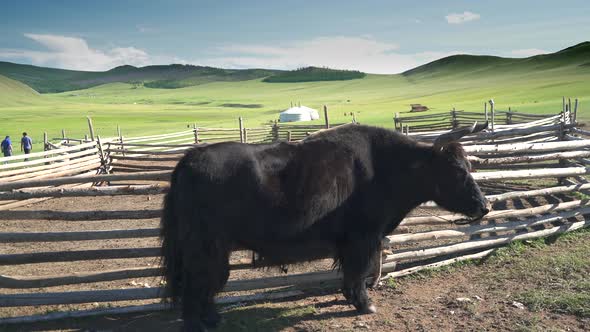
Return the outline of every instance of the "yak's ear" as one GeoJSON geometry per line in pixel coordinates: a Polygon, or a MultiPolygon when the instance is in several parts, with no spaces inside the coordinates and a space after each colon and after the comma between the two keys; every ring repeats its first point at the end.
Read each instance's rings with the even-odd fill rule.
{"type": "Polygon", "coordinates": [[[476,120],[472,127],[467,127],[459,128],[450,132],[442,134],[435,139],[434,143],[434,147],[437,149],[441,148],[446,145],[450,143],[455,142],[462,138],[464,136],[470,134],[479,132],[487,128],[488,122],[478,125],[476,120]]]}

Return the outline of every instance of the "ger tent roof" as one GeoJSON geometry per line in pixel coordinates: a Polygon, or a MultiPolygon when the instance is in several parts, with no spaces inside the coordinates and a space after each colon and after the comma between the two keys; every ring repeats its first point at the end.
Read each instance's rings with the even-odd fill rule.
{"type": "Polygon", "coordinates": [[[319,119],[319,115],[318,111],[309,107],[305,106],[296,106],[288,109],[280,113],[279,120],[281,122],[307,121],[319,119]]]}

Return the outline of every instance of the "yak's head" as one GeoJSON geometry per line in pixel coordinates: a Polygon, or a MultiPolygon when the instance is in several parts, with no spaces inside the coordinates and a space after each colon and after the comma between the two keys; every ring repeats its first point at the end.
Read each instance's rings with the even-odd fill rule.
{"type": "Polygon", "coordinates": [[[462,137],[468,134],[478,132],[488,127],[487,123],[480,125],[476,123],[471,127],[461,128],[441,135],[435,141],[433,145],[434,155],[433,162],[431,166],[435,173],[433,177],[434,185],[434,201],[440,206],[450,211],[460,213],[469,217],[471,222],[479,220],[489,212],[489,206],[485,197],[476,183],[470,173],[471,166],[466,157],[465,152],[458,140],[462,137]]]}

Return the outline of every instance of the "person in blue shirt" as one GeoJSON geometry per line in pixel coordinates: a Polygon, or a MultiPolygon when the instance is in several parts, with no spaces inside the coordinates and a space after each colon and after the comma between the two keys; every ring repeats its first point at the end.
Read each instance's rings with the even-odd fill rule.
{"type": "MultiPolygon", "coordinates": [[[[32,140],[29,136],[28,137],[26,132],[23,132],[23,136],[21,140],[21,151],[24,151],[25,154],[29,154],[31,152],[32,148],[32,140]]],[[[24,161],[27,161],[29,159],[24,159],[24,161]]]]}
{"type": "MultiPolygon", "coordinates": [[[[1,142],[0,146],[4,157],[8,157],[12,155],[12,146],[10,136],[6,136],[4,140],[1,142]]],[[[7,161],[5,161],[4,164],[7,164],[7,161]]]]}

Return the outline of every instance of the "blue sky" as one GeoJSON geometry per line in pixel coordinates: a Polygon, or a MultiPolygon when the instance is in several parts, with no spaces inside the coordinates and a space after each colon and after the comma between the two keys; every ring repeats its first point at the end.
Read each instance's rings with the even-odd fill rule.
{"type": "Polygon", "coordinates": [[[462,53],[521,57],[555,51],[590,39],[590,0],[486,1],[467,0],[459,1],[388,1],[376,0],[354,1],[277,1],[191,1],[181,0],[159,1],[120,0],[82,1],[44,1],[20,0],[11,2],[3,1],[0,12],[0,60],[79,70],[105,70],[123,64],[139,66],[154,64],[185,63],[232,68],[266,68],[289,69],[310,65],[359,70],[375,73],[397,73],[448,55],[462,53]]]}

